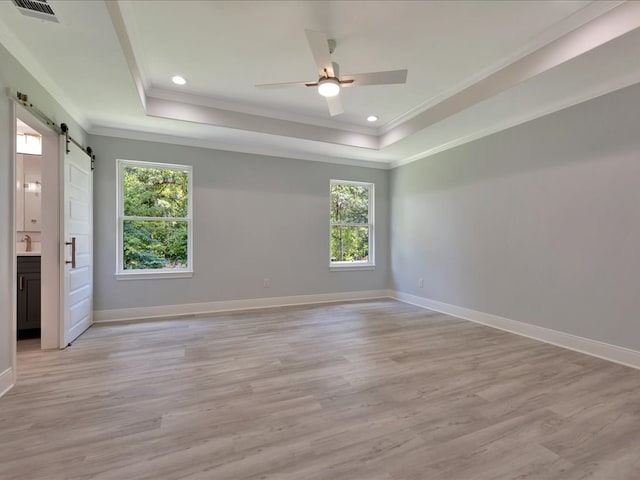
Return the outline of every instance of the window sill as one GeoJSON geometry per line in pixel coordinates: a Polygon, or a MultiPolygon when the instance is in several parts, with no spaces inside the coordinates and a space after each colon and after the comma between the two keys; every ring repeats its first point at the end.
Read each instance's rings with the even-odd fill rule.
{"type": "Polygon", "coordinates": [[[352,263],[336,264],[329,264],[330,271],[346,271],[369,270],[375,270],[375,264],[356,264],[352,263]]]}
{"type": "Polygon", "coordinates": [[[180,271],[176,272],[166,271],[153,271],[149,272],[142,272],[120,273],[115,273],[116,280],[136,280],[159,279],[165,279],[188,278],[193,277],[193,271],[180,271]]]}

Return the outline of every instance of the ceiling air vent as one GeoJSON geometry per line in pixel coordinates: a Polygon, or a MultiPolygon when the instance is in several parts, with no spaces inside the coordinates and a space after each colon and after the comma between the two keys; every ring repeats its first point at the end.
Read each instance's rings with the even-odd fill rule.
{"type": "Polygon", "coordinates": [[[46,0],[12,0],[20,12],[24,15],[34,17],[40,19],[59,23],[52,8],[48,4],[46,0]]]}

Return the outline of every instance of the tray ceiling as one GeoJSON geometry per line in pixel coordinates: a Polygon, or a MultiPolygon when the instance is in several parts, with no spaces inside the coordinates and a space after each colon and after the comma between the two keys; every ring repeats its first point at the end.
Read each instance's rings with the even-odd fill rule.
{"type": "Polygon", "coordinates": [[[59,24],[22,16],[10,2],[0,2],[0,41],[90,133],[165,141],[238,151],[386,167],[404,163],[640,81],[640,67],[635,54],[640,46],[640,2],[598,1],[458,1],[454,2],[350,1],[243,1],[50,1],[59,24]],[[323,31],[338,44],[332,56],[344,74],[408,68],[407,84],[346,88],[340,93],[345,112],[337,117],[329,116],[324,99],[313,89],[259,90],[255,84],[312,80],[318,75],[305,36],[305,29],[323,31]],[[180,88],[169,81],[176,73],[185,77],[188,83],[180,88]],[[380,118],[374,125],[365,119],[373,113],[380,118]]]}

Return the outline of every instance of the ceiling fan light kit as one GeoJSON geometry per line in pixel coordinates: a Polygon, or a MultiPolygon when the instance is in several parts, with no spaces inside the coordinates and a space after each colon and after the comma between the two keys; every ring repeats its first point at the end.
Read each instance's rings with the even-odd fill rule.
{"type": "Polygon", "coordinates": [[[319,80],[318,85],[318,92],[321,96],[326,97],[333,97],[338,95],[340,91],[340,84],[337,79],[333,78],[324,78],[319,80]]]}

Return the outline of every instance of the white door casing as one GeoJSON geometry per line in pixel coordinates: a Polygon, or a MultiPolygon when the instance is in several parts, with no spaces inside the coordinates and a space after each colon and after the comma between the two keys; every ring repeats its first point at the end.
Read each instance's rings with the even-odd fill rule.
{"type": "Polygon", "coordinates": [[[62,245],[63,251],[62,298],[61,348],[66,347],[93,323],[92,311],[93,275],[93,175],[91,169],[91,157],[72,143],[68,143],[69,152],[64,154],[63,181],[63,240],[62,245]]]}

